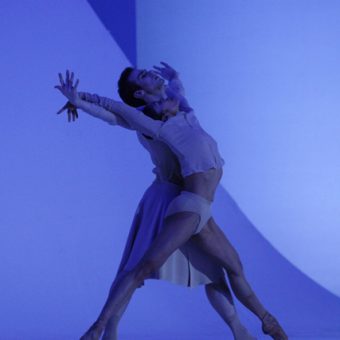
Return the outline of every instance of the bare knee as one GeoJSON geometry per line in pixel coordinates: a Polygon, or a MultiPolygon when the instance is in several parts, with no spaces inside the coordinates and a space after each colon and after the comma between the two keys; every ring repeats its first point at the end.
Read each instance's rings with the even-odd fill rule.
{"type": "Polygon", "coordinates": [[[233,263],[229,264],[227,269],[226,270],[229,276],[230,275],[239,276],[243,276],[244,274],[244,270],[243,265],[237,253],[233,261],[233,263]]]}
{"type": "Polygon", "coordinates": [[[217,290],[224,291],[229,288],[225,277],[224,276],[218,279],[217,280],[205,285],[205,287],[206,291],[213,290],[217,290]]]}

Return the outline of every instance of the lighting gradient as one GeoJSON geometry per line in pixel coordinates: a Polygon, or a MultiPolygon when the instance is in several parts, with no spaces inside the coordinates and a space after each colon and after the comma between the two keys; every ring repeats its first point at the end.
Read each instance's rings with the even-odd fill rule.
{"type": "Polygon", "coordinates": [[[216,138],[226,162],[225,171],[222,183],[257,229],[283,256],[307,275],[336,295],[340,297],[340,127],[340,104],[339,100],[340,80],[339,46],[340,30],[340,3],[336,1],[304,0],[245,1],[206,0],[184,1],[147,0],[137,3],[138,43],[138,64],[143,68],[163,60],[167,61],[180,71],[190,101],[202,123],[216,138]]]}
{"type": "MultiPolygon", "coordinates": [[[[336,1],[218,1],[163,1],[137,0],[137,7],[122,11],[122,22],[130,23],[136,12],[137,46],[130,34],[115,36],[120,24],[118,20],[108,24],[100,13],[118,11],[121,1],[96,2],[97,10],[93,10],[94,2],[85,0],[57,1],[32,0],[16,2],[5,0],[0,3],[1,72],[0,131],[0,270],[0,338],[8,340],[68,340],[79,338],[95,319],[101,309],[117,269],[136,207],[145,190],[153,179],[151,162],[133,132],[114,127],[81,112],[78,122],[68,123],[65,114],[55,115],[66,100],[53,87],[58,81],[57,73],[71,68],[80,79],[79,89],[117,98],[116,82],[122,69],[130,64],[137,48],[138,66],[149,67],[161,60],[167,61],[180,70],[187,91],[187,95],[203,125],[217,139],[226,162],[223,184],[218,190],[213,210],[217,220],[240,254],[248,279],[263,302],[281,321],[292,339],[338,339],[340,335],[339,251],[335,246],[339,241],[337,201],[339,197],[338,116],[339,109],[336,95],[339,89],[338,72],[339,49],[336,45],[340,34],[336,18],[339,8],[336,1]]],[[[121,322],[119,339],[216,340],[231,338],[230,331],[208,303],[202,287],[189,289],[161,281],[149,280],[143,288],[137,290],[121,322]]],[[[264,340],[258,320],[236,301],[241,319],[254,335],[264,340]]]]}

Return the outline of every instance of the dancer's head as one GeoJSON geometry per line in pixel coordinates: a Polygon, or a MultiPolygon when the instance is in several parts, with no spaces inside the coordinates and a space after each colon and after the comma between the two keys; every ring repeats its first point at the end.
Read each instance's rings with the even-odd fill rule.
{"type": "Polygon", "coordinates": [[[175,116],[179,110],[179,103],[178,99],[174,98],[166,98],[146,105],[144,109],[143,110],[144,114],[145,114],[154,119],[161,120],[166,120],[171,117],[175,116]]]}
{"type": "Polygon", "coordinates": [[[125,103],[131,106],[137,107],[157,101],[164,97],[165,88],[164,87],[164,80],[160,77],[153,71],[142,70],[134,68],[128,67],[121,73],[120,78],[118,82],[118,91],[121,98],[125,103]]]}

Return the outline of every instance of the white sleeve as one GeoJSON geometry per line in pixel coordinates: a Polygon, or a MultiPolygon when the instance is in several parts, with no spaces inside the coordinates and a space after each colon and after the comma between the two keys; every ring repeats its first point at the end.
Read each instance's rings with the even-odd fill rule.
{"type": "Polygon", "coordinates": [[[76,106],[93,116],[104,120],[108,122],[113,125],[117,125],[117,118],[121,118],[128,123],[131,128],[135,130],[155,138],[158,138],[160,128],[163,124],[163,122],[156,120],[151,119],[138,110],[123,103],[117,101],[111,100],[110,107],[110,112],[102,107],[92,103],[87,102],[79,98],[76,104],[76,106]],[[115,115],[120,116],[115,118],[115,115]],[[114,114],[113,116],[112,111],[114,114]]]}
{"type": "Polygon", "coordinates": [[[115,115],[111,108],[112,107],[111,103],[115,102],[111,99],[106,97],[99,96],[96,94],[92,94],[85,92],[78,92],[79,97],[83,100],[85,101],[93,104],[97,104],[98,106],[102,107],[111,113],[111,116],[106,113],[108,112],[102,112],[93,108],[92,111],[92,115],[105,121],[112,125],[118,125],[128,129],[132,129],[128,123],[123,119],[119,116],[115,115]]]}

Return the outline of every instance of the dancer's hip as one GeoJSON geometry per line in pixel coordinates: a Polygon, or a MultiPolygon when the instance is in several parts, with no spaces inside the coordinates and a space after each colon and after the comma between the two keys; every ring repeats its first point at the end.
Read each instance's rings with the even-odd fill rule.
{"type": "Polygon", "coordinates": [[[198,234],[209,220],[211,216],[211,202],[201,196],[191,192],[187,191],[182,191],[177,197],[172,200],[168,207],[165,217],[167,217],[176,213],[183,212],[192,212],[198,214],[200,218],[200,221],[198,225],[194,234],[198,234]]]}

